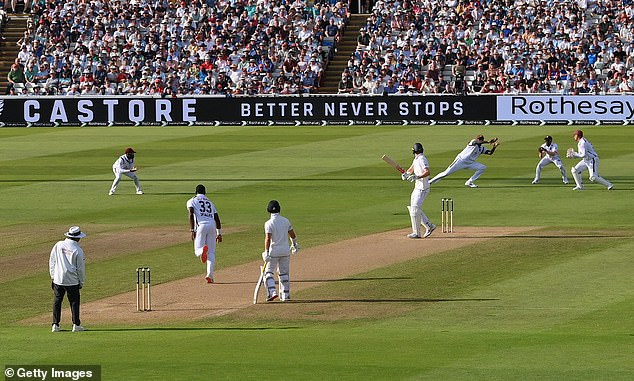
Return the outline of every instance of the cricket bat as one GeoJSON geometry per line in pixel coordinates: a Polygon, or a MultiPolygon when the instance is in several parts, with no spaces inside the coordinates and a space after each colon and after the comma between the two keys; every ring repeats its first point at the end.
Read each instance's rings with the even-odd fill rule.
{"type": "Polygon", "coordinates": [[[260,286],[261,286],[263,282],[265,266],[260,266],[260,275],[254,291],[253,298],[253,304],[257,304],[258,292],[259,294],[260,286]]]}
{"type": "Polygon", "coordinates": [[[397,163],[388,156],[387,155],[383,155],[382,158],[385,162],[394,168],[402,174],[403,173],[405,173],[405,170],[397,163]]]}

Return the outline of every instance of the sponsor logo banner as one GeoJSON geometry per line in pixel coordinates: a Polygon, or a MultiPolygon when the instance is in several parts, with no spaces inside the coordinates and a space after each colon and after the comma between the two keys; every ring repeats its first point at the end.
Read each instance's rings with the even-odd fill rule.
{"type": "Polygon", "coordinates": [[[131,126],[150,125],[158,126],[177,125],[230,125],[253,126],[276,125],[312,125],[345,124],[354,125],[405,124],[409,121],[420,121],[424,123],[452,123],[458,120],[496,119],[495,96],[462,97],[458,96],[355,96],[253,97],[213,97],[180,98],[122,97],[62,97],[36,97],[32,98],[10,97],[0,97],[0,126],[64,126],[127,125],[131,126]]]}
{"type": "Polygon", "coordinates": [[[519,120],[523,121],[538,120],[566,120],[579,121],[583,120],[618,121],[631,120],[634,116],[634,98],[630,95],[608,95],[604,96],[598,95],[585,95],[567,96],[550,94],[552,95],[507,95],[497,97],[497,111],[496,120],[519,120]]]}

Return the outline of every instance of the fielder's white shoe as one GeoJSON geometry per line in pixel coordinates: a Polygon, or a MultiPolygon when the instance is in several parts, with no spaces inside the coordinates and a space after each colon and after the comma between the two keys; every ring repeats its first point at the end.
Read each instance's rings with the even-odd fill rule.
{"type": "Polygon", "coordinates": [[[109,191],[108,195],[111,196],[115,194],[113,191],[109,191]]]}
{"type": "Polygon", "coordinates": [[[55,324],[53,324],[52,327],[52,332],[60,332],[60,328],[59,325],[55,324]]]}
{"type": "Polygon", "coordinates": [[[73,324],[72,331],[73,332],[80,332],[85,330],[84,326],[78,325],[73,324]]]}
{"type": "Polygon", "coordinates": [[[540,181],[536,179],[532,181],[531,184],[538,184],[539,182],[540,181]]]}
{"type": "Polygon", "coordinates": [[[584,190],[584,187],[580,186],[582,187],[578,186],[576,186],[572,189],[575,190],[584,190]]]}
{"type": "Polygon", "coordinates": [[[145,193],[141,190],[137,191],[136,192],[137,195],[141,195],[145,193]]]}
{"type": "Polygon", "coordinates": [[[569,182],[567,178],[566,178],[562,180],[563,182],[563,184],[568,184],[569,182]]]}
{"type": "Polygon", "coordinates": [[[466,181],[468,182],[465,182],[465,185],[472,188],[477,188],[478,186],[474,183],[470,181],[466,181]]]}
{"type": "Polygon", "coordinates": [[[614,187],[614,185],[612,184],[610,184],[607,189],[610,190],[612,190],[614,187]]]}
{"type": "Polygon", "coordinates": [[[420,235],[419,235],[415,233],[411,233],[406,236],[407,238],[416,239],[421,238],[420,235]]]}
{"type": "Polygon", "coordinates": [[[428,228],[423,236],[423,238],[426,238],[430,236],[436,228],[437,226],[433,224],[431,224],[428,228]]]}

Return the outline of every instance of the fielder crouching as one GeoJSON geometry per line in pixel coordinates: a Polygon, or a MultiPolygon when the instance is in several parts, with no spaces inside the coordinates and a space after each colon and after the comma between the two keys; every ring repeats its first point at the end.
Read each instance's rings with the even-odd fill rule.
{"type": "Polygon", "coordinates": [[[268,203],[267,210],[270,214],[270,219],[266,221],[264,225],[265,235],[265,249],[262,255],[265,264],[265,273],[264,280],[267,290],[267,301],[273,301],[279,297],[281,301],[286,301],[290,300],[290,253],[294,254],[298,252],[300,248],[295,233],[289,220],[280,215],[281,206],[277,200],[272,200],[268,203]],[[274,276],[275,271],[278,271],[279,289],[279,295],[276,287],[274,276]],[[291,244],[290,245],[288,237],[290,237],[291,244]]]}

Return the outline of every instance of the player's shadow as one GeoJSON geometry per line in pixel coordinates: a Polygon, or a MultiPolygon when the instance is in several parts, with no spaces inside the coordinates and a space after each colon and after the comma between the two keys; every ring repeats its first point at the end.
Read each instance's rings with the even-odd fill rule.
{"type": "Polygon", "coordinates": [[[372,281],[395,280],[411,280],[415,278],[409,277],[351,277],[349,278],[325,279],[304,279],[292,280],[293,283],[316,283],[339,282],[347,282],[368,281],[372,281]]]}
{"type": "Polygon", "coordinates": [[[290,326],[288,327],[125,327],[91,328],[86,330],[86,332],[116,332],[139,331],[255,331],[278,330],[285,330],[300,329],[301,327],[290,326]]]}
{"type": "MultiPolygon", "coordinates": [[[[342,282],[347,282],[370,281],[397,280],[411,280],[415,278],[407,277],[356,277],[354,278],[348,278],[326,279],[299,279],[297,280],[293,279],[291,283],[319,283],[342,282]]],[[[215,284],[235,285],[242,284],[254,284],[254,281],[236,281],[234,282],[230,281],[228,282],[215,282],[215,284]]]]}
{"type": "Polygon", "coordinates": [[[498,298],[405,298],[391,299],[371,298],[373,299],[365,298],[360,298],[358,299],[321,299],[301,300],[293,299],[291,303],[308,304],[331,303],[430,303],[453,302],[474,302],[498,301],[498,298]]]}

